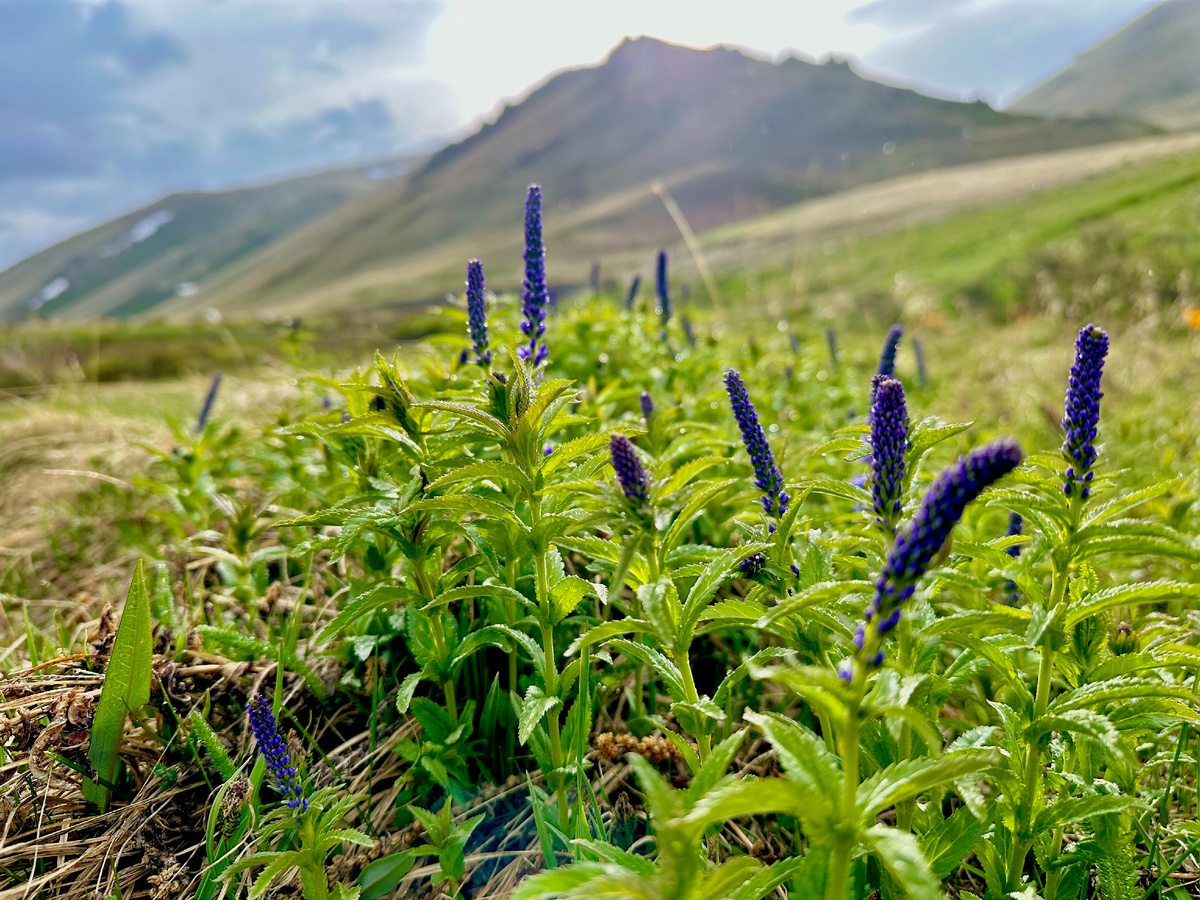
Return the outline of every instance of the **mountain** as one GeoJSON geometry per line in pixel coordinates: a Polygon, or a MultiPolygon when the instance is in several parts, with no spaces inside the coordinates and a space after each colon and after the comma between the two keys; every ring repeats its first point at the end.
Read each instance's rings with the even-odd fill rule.
{"type": "Polygon", "coordinates": [[[211,306],[232,311],[305,310],[430,299],[460,287],[466,258],[483,257],[492,287],[513,287],[519,280],[522,200],[527,183],[540,180],[545,189],[551,276],[558,283],[582,282],[591,260],[636,250],[644,254],[677,237],[675,226],[649,185],[656,180],[668,187],[696,231],[738,221],[811,197],[920,170],[1145,135],[1155,130],[1138,122],[1107,118],[1048,120],[999,112],[985,105],[944,101],[862,79],[844,62],[816,64],[791,57],[774,64],[726,47],[698,50],[638,37],[619,44],[601,65],[560,72],[473,135],[436,153],[406,177],[370,182],[361,172],[337,173],[296,183],[308,200],[287,210],[288,182],[268,188],[272,201],[257,201],[255,192],[190,196],[162,202],[32,257],[0,275],[0,313],[18,317],[33,305],[59,315],[191,314],[211,306]],[[106,248],[163,208],[174,216],[145,239],[116,255],[104,256],[106,248]],[[249,224],[234,211],[245,205],[284,228],[249,224]],[[200,223],[202,209],[224,209],[222,224],[200,223]]]}
{"type": "Polygon", "coordinates": [[[1153,7],[1142,16],[1094,48],[1079,56],[1067,69],[1014,102],[1009,109],[1017,113],[1048,116],[1103,115],[1135,116],[1169,129],[1200,128],[1200,67],[1196,59],[1200,46],[1200,0],[1168,0],[1153,7]]]}
{"type": "Polygon", "coordinates": [[[369,195],[381,176],[393,177],[395,166],[381,170],[360,166],[353,169],[299,177],[272,184],[225,191],[174,194],[69,239],[0,272],[0,314],[12,318],[33,311],[45,316],[133,316],[156,308],[173,298],[191,296],[216,273],[225,271],[277,242],[280,238],[356,198],[369,195]]]}

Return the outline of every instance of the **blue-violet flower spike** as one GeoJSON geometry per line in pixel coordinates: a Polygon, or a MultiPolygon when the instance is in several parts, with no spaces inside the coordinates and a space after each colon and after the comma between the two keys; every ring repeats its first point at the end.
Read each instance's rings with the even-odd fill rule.
{"type": "Polygon", "coordinates": [[[660,250],[657,257],[656,272],[656,288],[658,297],[661,320],[664,325],[670,320],[672,313],[671,298],[670,300],[667,266],[667,255],[665,251],[660,250]]]}
{"type": "Polygon", "coordinates": [[[640,274],[635,274],[631,280],[625,302],[625,308],[628,310],[632,309],[640,288],[641,278],[640,274]]]}
{"type": "Polygon", "coordinates": [[[790,499],[785,491],[782,474],[777,466],[754,407],[740,374],[735,369],[728,369],[724,379],[732,409],[756,474],[755,484],[763,493],[762,500],[764,511],[769,515],[784,516],[790,499]]]}
{"type": "Polygon", "coordinates": [[[292,765],[285,742],[280,733],[268,699],[260,694],[252,698],[248,707],[250,723],[259,749],[277,783],[278,789],[284,795],[286,806],[302,813],[308,809],[308,803],[298,777],[296,768],[292,765]]]}
{"type": "Polygon", "coordinates": [[[617,474],[618,481],[626,497],[636,503],[645,503],[648,498],[648,477],[643,465],[628,437],[618,433],[611,436],[610,444],[611,462],[617,474]]]}
{"type": "Polygon", "coordinates": [[[879,361],[876,375],[894,376],[896,356],[904,330],[901,325],[895,324],[889,331],[886,337],[879,361]]]}
{"type": "Polygon", "coordinates": [[[755,578],[766,567],[766,560],[762,553],[755,553],[745,559],[738,565],[743,578],[750,580],[755,578]]]}
{"type": "Polygon", "coordinates": [[[1097,454],[1095,446],[1101,396],[1100,385],[1104,361],[1109,348],[1109,337],[1101,327],[1089,324],[1080,331],[1075,344],[1076,354],[1070,374],[1062,426],[1066,434],[1061,451],[1068,465],[1064,482],[1064,491],[1069,496],[1074,496],[1077,489],[1082,500],[1088,498],[1093,474],[1093,467],[1097,454]]]}
{"type": "Polygon", "coordinates": [[[217,396],[222,379],[220,371],[214,373],[214,374],[197,420],[196,433],[198,434],[204,430],[207,424],[217,396]]]}
{"type": "MultiPolygon", "coordinates": [[[[1021,597],[1017,584],[1010,580],[1005,582],[1006,601],[1009,606],[1014,607],[1019,606],[1021,597]]],[[[1011,537],[1021,535],[1023,531],[1023,521],[1022,516],[1016,513],[1010,513],[1007,536],[1011,537]]],[[[1006,548],[1005,552],[1014,559],[1020,556],[1022,544],[1015,544],[1006,548]]]]}
{"type": "Polygon", "coordinates": [[[652,396],[649,392],[644,391],[640,395],[639,399],[641,412],[643,417],[646,421],[650,420],[654,414],[655,408],[652,396]]]}
{"type": "Polygon", "coordinates": [[[922,577],[960,519],[967,505],[988,487],[1018,466],[1023,458],[1019,447],[1013,440],[1000,440],[970,453],[940,473],[925,495],[909,527],[899,534],[885,561],[867,617],[877,615],[885,621],[912,596],[917,582],[922,577]]]}
{"type": "Polygon", "coordinates": [[[901,515],[903,486],[905,475],[905,455],[908,444],[908,419],[904,390],[901,382],[893,378],[878,375],[873,379],[874,399],[871,418],[871,488],[874,512],[878,523],[889,533],[894,534],[901,515]]]}
{"type": "Polygon", "coordinates": [[[542,230],[542,194],[540,185],[534,184],[529,186],[525,206],[525,271],[521,331],[528,343],[518,349],[518,355],[529,360],[536,368],[548,359],[548,347],[542,340],[546,330],[546,308],[549,301],[545,269],[545,252],[542,230]]]}
{"type": "Polygon", "coordinates": [[[467,265],[466,293],[468,313],[468,330],[472,341],[477,363],[482,366],[489,365],[491,360],[486,313],[485,284],[482,262],[477,259],[471,259],[467,265]]]}

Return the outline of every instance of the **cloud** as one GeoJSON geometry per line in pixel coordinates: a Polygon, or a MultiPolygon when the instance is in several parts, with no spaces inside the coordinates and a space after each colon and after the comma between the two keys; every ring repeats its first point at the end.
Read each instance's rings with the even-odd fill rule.
{"type": "Polygon", "coordinates": [[[862,58],[868,68],[891,78],[925,87],[947,97],[980,96],[1000,106],[1066,67],[1073,57],[1113,33],[1149,6],[1148,0],[876,0],[848,13],[847,21],[878,26],[888,32],[888,37],[862,58]]]}
{"type": "Polygon", "coordinates": [[[436,0],[0,0],[0,266],[65,232],[53,233],[54,222],[76,227],[81,220],[100,221],[168,191],[243,183],[423,147],[458,123],[443,89],[420,76],[426,33],[441,8],[436,0]]]}

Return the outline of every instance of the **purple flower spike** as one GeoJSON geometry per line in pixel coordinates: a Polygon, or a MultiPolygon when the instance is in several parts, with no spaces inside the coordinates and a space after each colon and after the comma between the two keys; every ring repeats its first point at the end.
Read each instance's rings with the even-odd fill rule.
{"type": "Polygon", "coordinates": [[[873,380],[874,400],[871,417],[871,489],[876,520],[890,533],[894,535],[902,508],[902,495],[905,472],[905,455],[908,444],[908,420],[904,390],[901,382],[893,378],[877,375],[873,380]]]}
{"type": "Polygon", "coordinates": [[[967,505],[988,487],[1020,464],[1023,453],[1013,440],[1001,440],[973,452],[941,472],[925,495],[908,529],[899,534],[885,561],[870,609],[885,621],[912,596],[915,587],[963,514],[967,505]]]}
{"type": "Polygon", "coordinates": [[[658,254],[656,268],[656,288],[661,319],[664,327],[670,319],[672,314],[672,308],[669,290],[667,267],[667,253],[661,249],[658,254]]]}
{"type": "MultiPolygon", "coordinates": [[[[1019,606],[1021,597],[1017,584],[1011,580],[1006,582],[1005,587],[1007,605],[1013,607],[1019,606]]],[[[1009,523],[1006,536],[1020,536],[1023,531],[1023,519],[1018,513],[1010,513],[1009,523]]],[[[1014,559],[1018,558],[1021,552],[1022,544],[1015,544],[1006,548],[1005,552],[1014,559]]]]}
{"type": "Polygon", "coordinates": [[[1088,499],[1093,473],[1093,467],[1097,454],[1095,443],[1099,418],[1101,393],[1100,386],[1104,362],[1109,348],[1109,337],[1101,327],[1089,324],[1080,331],[1075,344],[1076,354],[1070,374],[1062,426],[1066,434],[1061,451],[1068,465],[1064,482],[1064,491],[1069,497],[1077,494],[1083,499],[1088,499]]]}
{"type": "Polygon", "coordinates": [[[269,699],[260,694],[252,698],[248,707],[250,723],[259,749],[277,783],[279,792],[284,795],[286,806],[301,813],[308,809],[308,802],[304,794],[303,787],[298,778],[296,768],[292,765],[285,742],[280,734],[269,699]]]}
{"type": "Polygon", "coordinates": [[[905,330],[897,323],[889,331],[886,337],[879,361],[876,374],[891,377],[895,375],[895,361],[901,338],[905,330]]]}
{"type": "Polygon", "coordinates": [[[762,553],[756,553],[744,559],[739,565],[739,569],[744,579],[750,580],[754,579],[766,567],[766,560],[762,553]]]}
{"type": "Polygon", "coordinates": [[[214,374],[197,420],[196,433],[198,434],[204,430],[208,422],[212,410],[215,403],[222,379],[222,375],[219,371],[214,374]]]}
{"type": "Polygon", "coordinates": [[[490,364],[491,360],[486,313],[485,284],[482,262],[476,258],[467,263],[467,274],[466,291],[468,314],[468,330],[472,341],[477,363],[482,366],[490,364]]]}
{"type": "Polygon", "coordinates": [[[641,392],[639,399],[641,412],[644,419],[648,422],[654,414],[655,408],[652,396],[649,392],[641,392]]]}
{"type": "Polygon", "coordinates": [[[625,300],[625,307],[628,311],[632,309],[640,288],[641,278],[640,274],[635,274],[632,279],[625,300]]]}
{"type": "Polygon", "coordinates": [[[768,515],[783,516],[786,511],[790,498],[784,490],[783,477],[777,466],[754,407],[739,373],[733,369],[728,369],[724,380],[734,414],[755,471],[755,485],[764,492],[762,502],[764,510],[768,515]]]}
{"type": "Polygon", "coordinates": [[[923,345],[920,339],[914,338],[913,345],[916,357],[918,372],[918,382],[919,386],[924,387],[928,385],[928,376],[925,355],[923,345]]]}
{"type": "Polygon", "coordinates": [[[696,347],[696,336],[694,328],[689,318],[683,314],[680,321],[688,344],[692,347],[696,347]]]}
{"type": "Polygon", "coordinates": [[[648,496],[648,477],[643,465],[628,437],[618,433],[611,436],[610,444],[611,462],[617,474],[618,481],[626,497],[638,504],[646,503],[648,496]]]}
{"type": "Polygon", "coordinates": [[[546,310],[549,300],[545,270],[545,252],[542,230],[542,193],[540,185],[532,184],[528,189],[525,207],[525,273],[521,330],[528,343],[517,350],[521,358],[530,360],[536,368],[548,359],[548,347],[542,340],[546,330],[546,310]]]}

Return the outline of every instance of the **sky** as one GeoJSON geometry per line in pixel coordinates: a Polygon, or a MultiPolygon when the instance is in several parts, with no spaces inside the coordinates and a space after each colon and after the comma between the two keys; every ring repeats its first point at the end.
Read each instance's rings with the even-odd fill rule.
{"type": "Polygon", "coordinates": [[[624,36],[646,34],[695,47],[734,43],[772,59],[790,53],[851,58],[862,74],[954,99],[983,98],[997,106],[1010,101],[1152,5],[1145,0],[500,0],[0,0],[0,268],[87,226],[145,204],[171,190],[225,187],[396,154],[427,151],[469,132],[559,68],[599,62],[624,36]]]}

